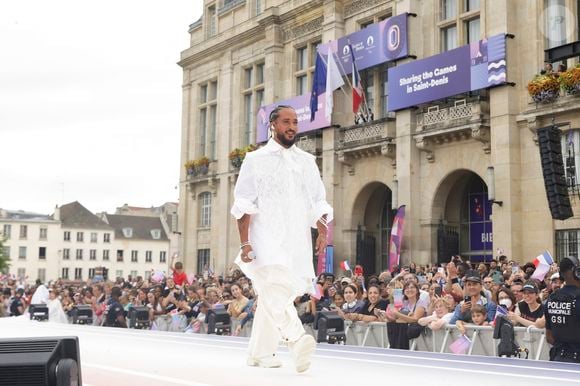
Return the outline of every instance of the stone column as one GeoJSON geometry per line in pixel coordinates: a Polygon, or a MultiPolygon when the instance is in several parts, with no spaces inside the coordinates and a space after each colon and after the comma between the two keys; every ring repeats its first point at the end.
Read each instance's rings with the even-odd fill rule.
{"type": "MultiPolygon", "coordinates": [[[[490,90],[491,157],[495,175],[495,199],[503,202],[503,206],[493,205],[492,219],[493,223],[493,244],[494,250],[501,248],[511,258],[522,261],[530,258],[522,256],[521,189],[520,191],[521,176],[520,131],[515,120],[519,110],[518,102],[519,96],[515,87],[503,86],[490,90]]],[[[519,11],[514,2],[499,2],[489,9],[487,20],[488,36],[515,30],[516,26],[516,19],[508,15],[516,15],[519,11]]],[[[519,59],[514,50],[516,42],[508,40],[508,80],[513,80],[518,77],[519,59]]],[[[522,36],[515,39],[526,39],[522,36]]]]}

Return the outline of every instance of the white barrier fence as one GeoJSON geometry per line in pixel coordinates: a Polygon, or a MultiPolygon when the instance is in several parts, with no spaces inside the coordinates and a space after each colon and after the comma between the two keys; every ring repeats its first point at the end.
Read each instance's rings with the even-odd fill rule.
{"type": "MultiPolygon", "coordinates": [[[[367,347],[377,347],[388,348],[389,346],[386,323],[378,322],[366,323],[345,321],[346,344],[367,347]]],[[[410,341],[410,350],[448,353],[452,353],[449,346],[462,335],[455,325],[450,325],[440,330],[434,331],[428,328],[417,338],[410,341]]],[[[545,338],[545,329],[514,327],[515,345],[528,350],[529,359],[542,360],[548,360],[550,347],[545,338]]],[[[472,341],[466,355],[497,356],[497,347],[500,341],[493,338],[493,327],[487,326],[466,326],[466,336],[472,341]]]]}
{"type": "MultiPolygon", "coordinates": [[[[369,323],[345,321],[346,344],[352,346],[390,348],[388,339],[386,322],[373,322],[369,323]]],[[[410,350],[446,353],[452,353],[449,346],[462,335],[455,325],[450,325],[436,331],[426,328],[419,337],[410,341],[410,350]]],[[[545,338],[545,329],[514,327],[515,344],[528,351],[528,359],[543,360],[548,360],[550,347],[545,338]]],[[[499,340],[493,338],[494,327],[486,326],[475,326],[465,325],[466,336],[472,341],[465,355],[497,356],[499,340]]],[[[166,322],[166,327],[161,329],[165,331],[183,331],[182,325],[171,328],[173,324],[170,317],[162,318],[166,322]]],[[[248,322],[237,335],[247,337],[251,336],[252,323],[248,322]]],[[[304,329],[316,338],[318,332],[313,329],[311,324],[307,324],[304,329]]],[[[206,323],[200,323],[200,330],[196,331],[203,334],[208,332],[206,323]]],[[[239,321],[232,319],[231,331],[234,332],[239,325],[239,321]]]]}

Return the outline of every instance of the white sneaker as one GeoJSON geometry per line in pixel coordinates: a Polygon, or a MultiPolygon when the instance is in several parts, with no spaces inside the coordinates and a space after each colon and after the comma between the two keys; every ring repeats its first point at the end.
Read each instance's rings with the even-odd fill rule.
{"type": "Polygon", "coordinates": [[[316,347],[316,343],[314,339],[311,335],[305,334],[299,339],[295,342],[287,344],[291,352],[295,363],[296,371],[300,373],[305,372],[309,368],[311,363],[310,359],[316,347]]]}
{"type": "Polygon", "coordinates": [[[267,368],[277,368],[282,367],[282,362],[274,355],[270,356],[268,356],[260,359],[256,358],[250,357],[247,358],[247,365],[249,366],[267,368]]]}

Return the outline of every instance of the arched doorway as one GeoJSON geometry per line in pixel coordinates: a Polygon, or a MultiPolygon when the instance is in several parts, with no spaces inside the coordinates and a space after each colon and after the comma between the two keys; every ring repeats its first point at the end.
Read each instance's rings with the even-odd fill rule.
{"type": "Polygon", "coordinates": [[[492,205],[487,196],[487,185],[480,176],[470,170],[458,170],[446,177],[442,182],[437,192],[433,206],[434,214],[434,219],[439,219],[439,224],[437,228],[437,262],[449,262],[450,257],[457,254],[474,262],[489,262],[493,257],[492,222],[491,223],[492,205]]]}
{"type": "Polygon", "coordinates": [[[357,197],[354,204],[353,211],[353,224],[356,229],[356,263],[362,265],[366,276],[368,275],[379,272],[387,267],[389,248],[389,240],[394,214],[391,208],[392,204],[392,192],[385,184],[378,182],[373,182],[364,187],[357,197]]]}

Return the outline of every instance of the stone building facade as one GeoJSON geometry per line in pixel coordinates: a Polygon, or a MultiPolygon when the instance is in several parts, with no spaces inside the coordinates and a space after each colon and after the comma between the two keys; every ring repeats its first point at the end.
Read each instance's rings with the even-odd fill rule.
{"type": "MultiPolygon", "coordinates": [[[[499,33],[514,35],[507,39],[507,80],[513,84],[457,95],[395,112],[388,112],[388,67],[413,62],[411,57],[392,63],[384,63],[361,72],[367,99],[374,112],[374,121],[353,126],[350,91],[336,91],[331,127],[303,134],[297,145],[317,156],[329,203],[335,208],[334,241],[336,262],[345,259],[363,264],[369,272],[385,269],[394,207],[407,205],[401,262],[433,263],[446,260],[453,254],[489,259],[498,249],[518,261],[528,261],[547,249],[558,256],[577,252],[576,238],[580,227],[580,205],[573,199],[576,216],[563,222],[552,220],[547,204],[536,134],[537,128],[555,123],[575,139],[580,125],[580,97],[564,95],[552,104],[537,104],[531,101],[525,85],[544,67],[544,49],[578,40],[578,2],[570,0],[430,0],[358,0],[204,0],[204,16],[190,26],[191,46],[182,52],[179,64],[183,69],[182,163],[207,156],[210,164],[201,173],[189,175],[182,167],[180,189],[180,246],[189,270],[198,270],[207,265],[220,273],[228,270],[239,249],[237,226],[229,212],[238,170],[227,157],[233,149],[255,142],[256,113],[260,104],[269,104],[310,92],[317,44],[340,38],[391,16],[409,13],[408,52],[420,60],[499,33]]],[[[578,59],[567,59],[569,68],[578,59]]]]}

